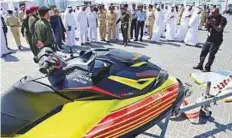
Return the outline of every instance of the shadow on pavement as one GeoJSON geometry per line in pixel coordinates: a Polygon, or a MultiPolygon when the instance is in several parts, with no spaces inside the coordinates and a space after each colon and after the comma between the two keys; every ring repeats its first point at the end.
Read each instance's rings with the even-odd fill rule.
{"type": "Polygon", "coordinates": [[[20,60],[16,57],[10,54],[9,54],[4,57],[1,58],[6,62],[16,62],[20,60]]]}
{"type": "Polygon", "coordinates": [[[196,136],[193,137],[196,138],[208,137],[206,136],[211,137],[216,137],[213,135],[217,135],[215,134],[219,133],[223,131],[226,132],[228,129],[228,131],[232,131],[232,123],[226,124],[221,124],[217,122],[215,122],[215,119],[211,117],[212,118],[210,118],[206,121],[213,123],[214,123],[216,128],[212,129],[213,130],[208,131],[196,136]]]}
{"type": "MultiPolygon", "coordinates": [[[[128,45],[126,46],[137,48],[145,48],[145,46],[143,45],[132,43],[128,43],[128,45]]],[[[122,46],[123,46],[123,45],[122,44],[122,46]]]]}
{"type": "Polygon", "coordinates": [[[136,44],[144,46],[148,46],[148,44],[146,44],[151,42],[149,41],[143,40],[143,42],[137,41],[131,41],[127,44],[136,44]]]}
{"type": "Polygon", "coordinates": [[[108,43],[103,41],[98,41],[91,44],[97,44],[99,46],[103,46],[101,47],[108,46],[112,46],[113,43],[118,43],[116,42],[112,42],[108,43]]]}
{"type": "Polygon", "coordinates": [[[30,48],[24,47],[21,48],[23,49],[19,51],[24,52],[30,51],[30,48]]]}
{"type": "Polygon", "coordinates": [[[142,135],[148,136],[154,138],[160,138],[160,136],[146,132],[143,132],[142,135]]]}
{"type": "Polygon", "coordinates": [[[171,46],[180,47],[182,45],[180,44],[179,44],[175,41],[161,41],[161,44],[170,45],[171,46]]]}

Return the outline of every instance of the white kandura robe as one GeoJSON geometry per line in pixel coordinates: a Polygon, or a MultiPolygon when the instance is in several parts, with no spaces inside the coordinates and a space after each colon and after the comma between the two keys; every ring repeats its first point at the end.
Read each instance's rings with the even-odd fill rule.
{"type": "Polygon", "coordinates": [[[163,24],[162,22],[163,26],[162,24],[162,31],[161,36],[165,36],[165,31],[168,19],[167,21],[167,18],[169,11],[168,9],[163,9],[165,10],[162,10],[164,14],[163,24]]]}
{"type": "Polygon", "coordinates": [[[6,42],[3,30],[2,26],[3,27],[2,21],[0,21],[1,35],[1,46],[0,53],[1,57],[5,54],[9,53],[10,52],[7,48],[6,46],[6,42]]]}
{"type": "Polygon", "coordinates": [[[187,16],[191,15],[191,12],[187,10],[185,10],[182,16],[181,20],[181,24],[175,36],[175,39],[179,41],[184,41],[186,35],[188,31],[188,26],[190,18],[187,16]]]}
{"type": "Polygon", "coordinates": [[[68,46],[72,46],[75,45],[75,33],[76,23],[75,18],[73,13],[69,13],[69,12],[65,14],[64,17],[64,24],[66,31],[67,34],[66,43],[68,46]],[[68,26],[72,27],[70,28],[72,29],[68,31],[68,26]]]}
{"type": "Polygon", "coordinates": [[[163,24],[164,20],[164,13],[161,9],[160,11],[156,11],[155,14],[155,20],[153,29],[151,41],[154,42],[160,42],[160,37],[163,32],[164,28],[164,22],[163,24]]]}
{"type": "Polygon", "coordinates": [[[166,39],[169,40],[174,40],[175,35],[175,31],[176,27],[175,28],[176,21],[175,23],[176,19],[175,14],[174,12],[170,12],[168,13],[166,19],[167,17],[166,32],[166,39]]]}
{"type": "Polygon", "coordinates": [[[88,32],[89,39],[90,43],[92,41],[96,41],[97,39],[97,15],[95,11],[91,12],[89,12],[88,15],[89,31],[88,32]]]}
{"type": "Polygon", "coordinates": [[[80,26],[80,43],[81,43],[85,44],[87,41],[88,26],[88,20],[87,13],[85,11],[81,10],[78,16],[77,21],[79,22],[80,26]]]}
{"type": "Polygon", "coordinates": [[[196,46],[196,45],[198,42],[198,28],[200,21],[200,15],[198,14],[194,14],[191,18],[189,22],[189,27],[191,28],[189,28],[186,36],[184,42],[189,45],[196,46]]]}
{"type": "Polygon", "coordinates": [[[77,18],[80,12],[80,10],[76,10],[75,13],[76,29],[77,28],[75,32],[75,38],[79,38],[80,33],[80,29],[79,22],[78,23],[77,18]]]}

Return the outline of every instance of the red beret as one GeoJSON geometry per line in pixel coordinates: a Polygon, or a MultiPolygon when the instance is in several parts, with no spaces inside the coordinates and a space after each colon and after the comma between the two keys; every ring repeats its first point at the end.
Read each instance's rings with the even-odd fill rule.
{"type": "Polygon", "coordinates": [[[35,10],[38,10],[38,6],[31,6],[30,8],[31,12],[35,10]]]}
{"type": "Polygon", "coordinates": [[[30,8],[26,8],[25,10],[26,14],[27,14],[31,13],[31,9],[30,8]]]}

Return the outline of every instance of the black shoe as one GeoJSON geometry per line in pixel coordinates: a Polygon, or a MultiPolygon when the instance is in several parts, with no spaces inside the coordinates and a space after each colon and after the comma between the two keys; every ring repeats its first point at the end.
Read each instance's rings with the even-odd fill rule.
{"type": "Polygon", "coordinates": [[[72,54],[73,52],[71,46],[69,49],[69,53],[72,54]]]}
{"type": "Polygon", "coordinates": [[[38,63],[38,59],[39,58],[35,57],[33,59],[35,63],[38,63]]]}
{"type": "Polygon", "coordinates": [[[140,42],[142,42],[143,41],[141,37],[140,42]]]}
{"type": "Polygon", "coordinates": [[[13,50],[11,48],[7,47],[8,50],[13,50]]]}
{"type": "Polygon", "coordinates": [[[82,47],[84,44],[85,43],[81,43],[82,47]]]}
{"type": "Polygon", "coordinates": [[[134,41],[138,41],[138,39],[134,39],[134,41]]]}
{"type": "Polygon", "coordinates": [[[0,57],[3,58],[7,56],[7,54],[4,54],[0,57]]]}
{"type": "Polygon", "coordinates": [[[110,41],[105,41],[108,43],[110,43],[110,41]]]}
{"type": "Polygon", "coordinates": [[[196,66],[192,68],[195,69],[203,70],[203,67],[199,65],[196,66]]]}
{"type": "Polygon", "coordinates": [[[57,47],[55,47],[55,51],[59,51],[61,50],[57,47]]]}
{"type": "Polygon", "coordinates": [[[22,49],[22,46],[18,46],[18,48],[21,52],[22,49]]]}
{"type": "Polygon", "coordinates": [[[57,47],[61,50],[65,49],[61,46],[59,46],[57,47]]]}
{"type": "Polygon", "coordinates": [[[205,72],[211,72],[211,69],[210,68],[206,68],[202,71],[205,72]]]}

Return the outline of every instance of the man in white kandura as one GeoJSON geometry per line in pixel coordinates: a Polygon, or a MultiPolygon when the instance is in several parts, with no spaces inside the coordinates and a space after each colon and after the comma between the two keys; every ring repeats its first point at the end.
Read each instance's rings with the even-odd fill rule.
{"type": "Polygon", "coordinates": [[[167,22],[166,27],[166,39],[169,41],[173,41],[175,36],[175,28],[176,30],[175,25],[176,23],[174,7],[169,7],[169,11],[166,15],[167,22]]]}
{"type": "Polygon", "coordinates": [[[3,57],[4,57],[11,53],[7,48],[6,42],[6,38],[5,38],[3,29],[4,27],[2,19],[2,13],[0,13],[0,17],[1,19],[0,23],[1,35],[1,43],[0,56],[3,57]]]}
{"type": "Polygon", "coordinates": [[[70,49],[70,53],[72,53],[72,48],[75,44],[75,36],[76,22],[74,16],[72,7],[68,7],[67,11],[65,12],[64,19],[64,24],[66,31],[67,34],[66,43],[69,47],[70,49]]]}
{"type": "Polygon", "coordinates": [[[88,23],[88,19],[86,11],[86,6],[83,6],[77,18],[78,23],[79,21],[80,27],[80,41],[81,45],[85,45],[87,43],[87,39],[88,27],[89,26],[88,23]]]}
{"type": "Polygon", "coordinates": [[[88,34],[89,38],[89,42],[96,41],[97,39],[97,15],[93,8],[95,7],[91,6],[90,12],[88,12],[88,17],[89,29],[88,33],[89,31],[89,36],[88,34]]]}
{"type": "Polygon", "coordinates": [[[200,8],[196,8],[196,10],[194,14],[192,16],[189,22],[189,27],[187,28],[189,28],[186,36],[184,41],[186,45],[195,46],[196,46],[196,45],[198,42],[198,29],[200,21],[200,16],[201,10],[200,8]]]}
{"type": "Polygon", "coordinates": [[[192,11],[192,7],[190,6],[188,7],[186,7],[184,12],[183,13],[182,17],[181,18],[181,23],[179,28],[175,36],[175,38],[178,42],[179,41],[183,42],[188,31],[188,27],[189,21],[191,17],[192,11]]]}
{"type": "Polygon", "coordinates": [[[80,6],[76,6],[75,15],[76,27],[77,25],[76,29],[77,28],[75,32],[75,38],[79,39],[79,38],[80,33],[79,35],[80,31],[79,21],[78,23],[77,18],[80,12],[80,6]]]}
{"type": "Polygon", "coordinates": [[[157,6],[157,8],[155,12],[155,20],[153,29],[151,41],[154,42],[160,43],[158,42],[160,42],[160,37],[163,32],[164,24],[163,25],[164,17],[164,13],[161,9],[160,6],[157,6]]]}

